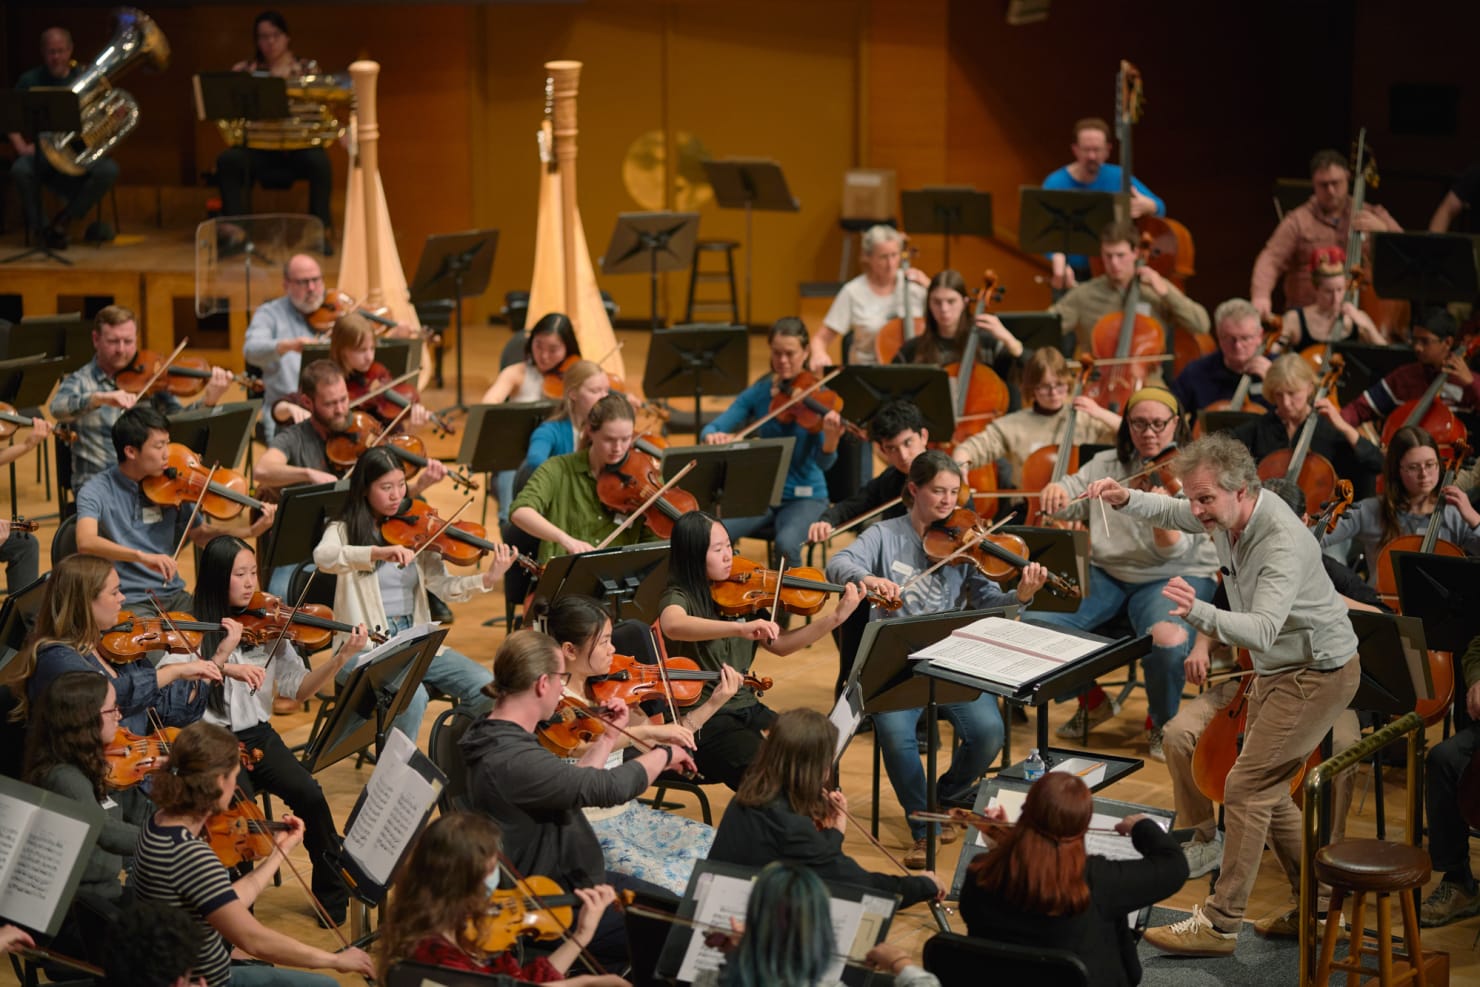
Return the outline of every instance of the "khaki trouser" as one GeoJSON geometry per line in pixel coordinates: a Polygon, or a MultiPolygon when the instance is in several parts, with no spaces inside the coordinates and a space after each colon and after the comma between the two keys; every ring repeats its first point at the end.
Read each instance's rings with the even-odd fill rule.
{"type": "Polygon", "coordinates": [[[1288,787],[1296,772],[1349,705],[1360,683],[1360,666],[1354,655],[1341,669],[1329,672],[1301,670],[1255,677],[1248,692],[1249,706],[1242,750],[1227,778],[1225,790],[1225,845],[1220,879],[1203,907],[1208,918],[1220,931],[1233,932],[1239,929],[1267,839],[1293,885],[1298,883],[1303,831],[1301,813],[1290,796],[1288,787]]]}

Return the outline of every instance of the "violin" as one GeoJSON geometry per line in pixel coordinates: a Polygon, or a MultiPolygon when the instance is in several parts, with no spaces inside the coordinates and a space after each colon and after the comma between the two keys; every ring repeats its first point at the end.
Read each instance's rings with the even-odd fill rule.
{"type": "MultiPolygon", "coordinates": [[[[416,386],[408,380],[392,384],[393,378],[387,368],[374,361],[364,373],[352,372],[345,375],[352,408],[364,403],[384,426],[400,417],[409,406],[421,403],[421,395],[416,386]]],[[[436,434],[443,437],[455,434],[455,429],[440,415],[428,412],[428,421],[436,434]]]]}
{"type": "Polygon", "coordinates": [[[200,622],[188,613],[170,612],[164,617],[137,616],[127,610],[119,613],[120,622],[104,631],[97,648],[99,654],[113,664],[123,665],[138,659],[150,652],[163,651],[175,654],[192,654],[198,649],[204,633],[221,629],[220,623],[200,622]]]}
{"type": "Polygon", "coordinates": [[[1322,454],[1311,452],[1311,445],[1320,417],[1314,406],[1333,392],[1344,368],[1344,357],[1340,354],[1332,354],[1327,363],[1327,369],[1316,392],[1294,448],[1277,450],[1264,457],[1258,465],[1258,474],[1261,480],[1277,477],[1294,477],[1306,498],[1307,513],[1318,513],[1319,506],[1331,498],[1339,478],[1333,464],[1322,454]]]}
{"type": "MultiPolygon", "coordinates": [[[[309,651],[316,651],[328,646],[334,633],[350,634],[354,631],[353,625],[333,620],[332,608],[322,604],[304,604],[296,608],[286,606],[279,597],[257,590],[248,603],[235,617],[242,625],[242,641],[252,645],[263,645],[282,637],[309,651]]],[[[378,645],[388,640],[388,636],[381,631],[371,631],[368,640],[378,645]]]]}
{"type": "MultiPolygon", "coordinates": [[[[34,422],[32,417],[19,415],[11,404],[0,402],[0,439],[8,439],[21,427],[33,427],[34,422]]],[[[77,436],[75,429],[60,425],[52,425],[52,434],[61,441],[70,443],[76,440],[77,436]]]]}
{"type": "MultiPolygon", "coordinates": [[[[813,567],[791,567],[783,574],[736,555],[732,560],[731,574],[726,579],[710,581],[711,596],[718,612],[726,616],[750,615],[772,606],[777,599],[778,574],[780,578],[779,606],[790,613],[806,616],[818,613],[830,593],[842,593],[847,587],[825,581],[825,573],[813,567]]],[[[892,612],[902,607],[902,602],[870,591],[865,598],[873,605],[892,612]]]]}
{"type": "MultiPolygon", "coordinates": [[[[355,313],[367,319],[377,327],[374,331],[377,336],[385,336],[398,325],[396,320],[361,307],[351,295],[342,291],[326,291],[324,300],[319,308],[305,317],[310,327],[320,334],[326,334],[332,331],[336,322],[345,315],[355,313]]],[[[441,344],[441,335],[429,329],[423,328],[421,332],[422,341],[435,345],[441,344]]]]}
{"type": "MultiPolygon", "coordinates": [[[[822,430],[824,420],[830,412],[842,412],[843,400],[835,391],[818,386],[819,378],[806,370],[789,380],[777,380],[773,382],[773,395],[769,410],[775,414],[775,419],[784,424],[793,424],[814,435],[822,430]],[[798,392],[809,392],[798,400],[792,400],[798,392]]],[[[867,440],[867,433],[861,426],[845,419],[843,425],[845,430],[859,439],[867,440]]]]}
{"type": "Polygon", "coordinates": [[[562,697],[551,717],[539,723],[536,728],[536,735],[544,748],[561,757],[571,757],[576,750],[593,742],[605,732],[605,723],[601,717],[584,706],[577,704],[568,697],[562,697]]]}
{"type": "MultiPolygon", "coordinates": [[[[693,659],[681,656],[663,659],[661,672],[658,665],[641,662],[631,656],[616,654],[613,658],[611,670],[604,675],[591,678],[588,682],[594,700],[599,704],[616,697],[628,705],[636,705],[650,701],[671,698],[676,706],[685,707],[696,703],[702,694],[705,683],[718,681],[721,673],[701,669],[693,659]],[[665,678],[668,686],[665,693],[665,678]]],[[[760,678],[747,674],[744,683],[755,691],[758,696],[771,689],[774,683],[770,678],[760,678]]]]}
{"type": "MultiPolygon", "coordinates": [[[[498,544],[488,540],[484,526],[467,521],[444,523],[437,510],[421,499],[412,499],[401,512],[386,519],[381,526],[382,537],[389,543],[418,551],[425,545],[453,565],[476,566],[485,554],[497,550],[498,544]]],[[[543,572],[543,566],[521,552],[515,561],[537,579],[543,572]]]]}
{"type": "Polygon", "coordinates": [[[1178,451],[1174,443],[1163,449],[1148,461],[1148,466],[1127,483],[1129,488],[1146,492],[1160,488],[1173,497],[1181,493],[1182,483],[1168,467],[1178,451]]]}
{"type": "Polygon", "coordinates": [[[13,516],[10,520],[11,531],[16,531],[32,533],[40,529],[41,523],[35,520],[29,520],[22,516],[13,516]]]}
{"type": "MultiPolygon", "coordinates": [[[[142,396],[169,393],[179,397],[189,397],[201,393],[212,376],[211,364],[203,358],[177,356],[166,365],[166,358],[151,350],[139,350],[127,367],[115,374],[114,378],[120,389],[142,396]]],[[[264,390],[264,383],[261,379],[235,373],[234,380],[244,388],[249,395],[260,395],[264,390]]]]}
{"type": "Polygon", "coordinates": [[[160,475],[145,478],[140,486],[154,504],[178,507],[185,503],[194,504],[199,499],[203,513],[218,519],[231,519],[239,516],[244,508],[263,509],[265,503],[246,494],[247,483],[243,474],[234,470],[218,467],[214,471],[202,463],[198,455],[186,445],[172,442],[169,446],[166,466],[160,475]]]}
{"type": "Polygon", "coordinates": [[[268,820],[258,804],[247,797],[238,789],[232,807],[209,817],[203,834],[219,861],[228,869],[269,857],[276,848],[272,833],[291,831],[291,826],[283,822],[268,820]]]}
{"type": "MultiPolygon", "coordinates": [[[[475,952],[491,955],[509,950],[522,939],[556,939],[567,935],[573,918],[573,907],[580,902],[575,895],[565,893],[555,880],[541,876],[528,876],[521,879],[519,888],[494,890],[490,894],[484,910],[468,918],[461,933],[461,943],[475,952]]],[[[618,903],[629,904],[635,899],[634,891],[617,892],[618,903]]]]}
{"type": "MultiPolygon", "coordinates": [[[[428,464],[427,451],[421,439],[406,433],[383,434],[383,430],[369,413],[353,409],[345,429],[331,435],[325,443],[326,459],[338,469],[350,469],[372,447],[385,448],[398,458],[408,479],[413,477],[428,464]]],[[[469,492],[477,492],[478,484],[459,470],[448,474],[448,479],[455,485],[469,492]]]]}
{"type": "Polygon", "coordinates": [[[564,374],[583,358],[578,353],[567,356],[556,365],[548,370],[544,371],[542,377],[542,387],[544,395],[548,398],[554,400],[562,400],[565,392],[564,374]]]}
{"type": "MultiPolygon", "coordinates": [[[[620,463],[605,466],[596,478],[597,494],[603,505],[613,512],[629,515],[641,508],[664,484],[660,464],[655,457],[634,447],[620,463]]],[[[662,539],[670,538],[675,522],[686,513],[698,509],[697,499],[687,491],[675,486],[667,490],[644,511],[643,520],[648,529],[662,539]]]]}
{"type": "Polygon", "coordinates": [[[160,760],[168,755],[170,747],[180,732],[179,728],[167,727],[147,735],[140,735],[119,726],[113,741],[104,748],[104,756],[106,764],[105,785],[111,789],[121,790],[137,785],[151,772],[157,768],[160,760]]]}
{"type": "Polygon", "coordinates": [[[1338,482],[1331,498],[1319,506],[1319,510],[1309,522],[1308,527],[1319,537],[1333,532],[1340,517],[1350,506],[1354,499],[1354,488],[1351,481],[1343,479],[1338,482]]]}
{"type": "Polygon", "coordinates": [[[982,366],[977,358],[980,332],[974,320],[985,313],[1005,292],[993,270],[986,270],[983,277],[983,284],[977,295],[973,318],[967,327],[968,336],[964,344],[959,362],[948,364],[945,369],[949,377],[955,381],[953,403],[957,424],[952,437],[953,443],[958,443],[985,428],[989,422],[1005,413],[1010,405],[1010,392],[1000,376],[990,367],[982,366]]]}
{"type": "MultiPolygon", "coordinates": [[[[923,544],[926,555],[935,562],[955,555],[950,564],[973,564],[987,577],[999,583],[1006,583],[1019,576],[1022,570],[1031,563],[1026,542],[1018,535],[998,532],[984,535],[987,525],[975,512],[967,508],[957,508],[947,517],[934,523],[925,531],[923,544]],[[969,543],[971,548],[957,556],[969,543]]],[[[1050,572],[1046,585],[1056,596],[1077,599],[1082,595],[1079,587],[1061,575],[1050,572]]]]}

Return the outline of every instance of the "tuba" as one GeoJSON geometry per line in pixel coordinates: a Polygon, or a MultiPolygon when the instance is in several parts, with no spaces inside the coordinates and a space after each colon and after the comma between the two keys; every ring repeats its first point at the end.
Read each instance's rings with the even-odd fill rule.
{"type": "Polygon", "coordinates": [[[297,150],[332,145],[346,132],[338,114],[352,104],[354,93],[351,82],[346,76],[320,73],[315,62],[309,62],[311,74],[287,80],[286,91],[290,116],[279,120],[221,119],[216,123],[224,141],[231,146],[244,146],[259,150],[297,150]]]}
{"type": "Polygon", "coordinates": [[[52,132],[38,136],[37,144],[53,168],[68,175],[78,176],[109,153],[137,125],[139,114],[137,102],[128,92],[113,87],[111,78],[121,74],[140,58],[148,59],[155,68],[162,69],[169,63],[170,49],[167,39],[152,19],[136,8],[122,7],[115,12],[116,31],[109,43],[79,77],[63,88],[79,95],[82,129],[75,132],[52,132]]]}

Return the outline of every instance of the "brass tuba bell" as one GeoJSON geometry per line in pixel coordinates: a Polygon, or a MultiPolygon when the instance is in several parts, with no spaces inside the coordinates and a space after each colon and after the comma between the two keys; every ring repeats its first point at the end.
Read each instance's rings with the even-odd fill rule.
{"type": "Polygon", "coordinates": [[[123,6],[115,11],[115,35],[90,65],[75,80],[63,87],[47,87],[71,91],[79,96],[82,125],[81,131],[44,133],[38,137],[37,144],[53,168],[65,174],[80,175],[106,155],[137,125],[139,114],[137,102],[128,92],[113,87],[112,80],[140,59],[146,59],[158,70],[168,65],[170,50],[166,37],[152,19],[137,9],[123,6]]]}

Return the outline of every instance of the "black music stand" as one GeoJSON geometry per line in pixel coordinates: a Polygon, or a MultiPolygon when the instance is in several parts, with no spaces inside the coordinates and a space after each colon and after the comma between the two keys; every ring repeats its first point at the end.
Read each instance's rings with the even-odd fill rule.
{"type": "Polygon", "coordinates": [[[321,729],[311,739],[300,761],[312,775],[345,758],[363,751],[373,743],[378,756],[395,719],[406,710],[449,631],[448,627],[441,627],[424,636],[398,644],[393,638],[385,652],[369,662],[355,666],[342,686],[337,690],[334,705],[321,729]]]}
{"type": "Polygon", "coordinates": [[[267,573],[285,566],[297,566],[309,561],[328,523],[340,515],[348,494],[347,489],[335,484],[305,485],[287,487],[282,491],[273,524],[265,539],[265,546],[260,557],[260,572],[267,573]]]}
{"type": "Polygon", "coordinates": [[[794,437],[767,439],[748,439],[724,445],[705,445],[669,448],[663,452],[662,471],[665,479],[670,479],[690,462],[697,463],[677,485],[695,496],[700,509],[722,520],[753,517],[764,514],[782,499],[787,469],[795,443],[794,437]]]}
{"type": "Polygon", "coordinates": [[[648,397],[677,397],[692,394],[695,404],[692,432],[697,436],[704,423],[701,405],[703,395],[730,396],[740,394],[749,384],[748,358],[749,350],[748,332],[744,327],[709,325],[690,325],[652,332],[643,378],[644,390],[648,397]]]}
{"type": "Polygon", "coordinates": [[[655,331],[659,328],[658,313],[658,273],[682,270],[694,263],[699,214],[664,211],[643,213],[621,213],[617,218],[607,250],[601,261],[603,274],[649,273],[650,278],[650,330],[655,331]]]}
{"type": "Polygon", "coordinates": [[[1420,232],[1409,233],[1382,232],[1372,235],[1373,288],[1379,297],[1407,299],[1412,303],[1416,321],[1430,306],[1458,302],[1470,302],[1480,294],[1475,241],[1473,237],[1459,234],[1420,232]]]}
{"type": "Polygon", "coordinates": [[[1413,552],[1395,552],[1392,556],[1398,594],[1403,614],[1420,619],[1429,648],[1462,655],[1480,632],[1480,559],[1468,557],[1451,557],[1413,552]]]}
{"type": "Polygon", "coordinates": [[[503,471],[517,471],[525,461],[533,431],[559,408],[559,403],[550,399],[531,402],[514,402],[492,405],[477,404],[469,407],[463,430],[461,443],[454,462],[467,465],[471,472],[487,474],[484,490],[482,516],[486,524],[488,500],[495,494],[493,478],[496,473],[503,471]]]}
{"type": "MultiPolygon", "coordinates": [[[[65,361],[62,357],[46,358],[35,355],[11,360],[0,361],[0,400],[10,404],[22,414],[34,410],[38,415],[40,405],[45,402],[61,375],[61,367],[65,361]]],[[[11,512],[12,517],[19,513],[16,462],[12,461],[9,465],[11,512]]]]}
{"type": "Polygon", "coordinates": [[[944,239],[944,268],[951,268],[951,237],[961,235],[990,237],[994,235],[991,193],[979,191],[970,186],[936,186],[901,192],[901,211],[903,226],[912,235],[925,234],[942,235],[944,239]]]}
{"type": "Polygon", "coordinates": [[[1101,231],[1115,220],[1115,195],[1111,193],[1070,190],[1053,190],[1023,186],[1020,190],[1019,250],[1030,253],[1094,256],[1099,251],[1101,231]]]}
{"type": "Polygon", "coordinates": [[[752,213],[756,210],[796,212],[800,207],[799,201],[791,195],[780,166],[772,160],[730,158],[723,160],[706,160],[702,162],[708,180],[714,192],[716,204],[721,208],[742,208],[745,213],[745,324],[749,325],[751,317],[753,238],[752,213]]]}
{"type": "Polygon", "coordinates": [[[651,543],[606,549],[574,555],[555,556],[547,561],[534,589],[534,596],[552,603],[563,597],[577,594],[594,598],[607,606],[614,624],[629,618],[650,623],[658,618],[658,602],[667,585],[669,549],[667,542],[651,543]]]}
{"type": "MultiPolygon", "coordinates": [[[[1083,595],[1087,597],[1089,590],[1089,532],[1017,525],[1008,525],[1001,529],[1002,533],[1018,535],[1028,546],[1027,557],[1031,561],[1041,563],[1053,574],[1058,575],[1078,585],[1083,595]]],[[[1030,612],[1075,612],[1081,603],[1078,598],[1065,598],[1055,595],[1045,587],[1035,596],[1030,612]]]]}
{"type": "Polygon", "coordinates": [[[1243,427],[1261,420],[1264,416],[1259,413],[1229,410],[1213,411],[1201,410],[1197,416],[1202,425],[1203,434],[1207,435],[1217,432],[1234,432],[1243,427]]]}
{"type": "Polygon", "coordinates": [[[251,440],[257,416],[263,405],[261,398],[246,401],[184,411],[168,416],[170,440],[187,446],[200,456],[203,463],[234,470],[242,463],[251,440]]]}
{"type": "Polygon", "coordinates": [[[44,589],[51,573],[47,572],[28,585],[8,593],[0,607],[0,675],[22,648],[35,623],[40,607],[44,589]]]}
{"type": "MultiPolygon", "coordinates": [[[[398,378],[413,369],[413,360],[419,361],[422,344],[420,340],[404,339],[377,339],[376,344],[375,361],[384,366],[393,378],[398,378]]],[[[330,359],[328,342],[307,341],[302,350],[302,366],[307,366],[316,359],[330,359]]]]}
{"type": "MultiPolygon", "coordinates": [[[[19,133],[36,144],[44,133],[73,133],[82,129],[79,95],[68,89],[41,89],[0,91],[0,130],[19,133]]],[[[51,249],[44,243],[44,230],[31,231],[38,239],[38,243],[26,250],[0,260],[0,264],[20,261],[36,255],[70,266],[72,262],[51,249]]],[[[44,204],[42,196],[42,165],[44,154],[38,145],[34,151],[34,175],[35,189],[33,197],[36,214],[44,222],[44,204]]]]}
{"type": "Polygon", "coordinates": [[[831,387],[843,399],[848,419],[866,428],[881,404],[896,398],[906,400],[919,408],[932,435],[948,437],[954,433],[955,419],[948,374],[940,367],[914,364],[881,366],[848,366],[832,383],[831,387]]]}
{"type": "Polygon", "coordinates": [[[1358,658],[1361,664],[1361,678],[1357,692],[1349,705],[1350,709],[1393,717],[1412,712],[1419,699],[1433,699],[1433,684],[1427,660],[1428,647],[1423,623],[1415,616],[1353,610],[1349,615],[1358,639],[1358,658]]]}
{"type": "Polygon", "coordinates": [[[456,335],[457,369],[455,389],[455,404],[443,411],[467,411],[463,393],[464,359],[464,328],[462,302],[464,297],[479,297],[487,290],[497,247],[499,231],[494,228],[428,236],[410,290],[410,302],[415,303],[454,300],[456,335]]]}
{"type": "Polygon", "coordinates": [[[1059,349],[1062,353],[1065,348],[1065,337],[1062,327],[1062,316],[1052,312],[996,312],[997,317],[1003,324],[1024,346],[1024,357],[1030,356],[1032,351],[1044,348],[1059,349]]]}
{"type": "MultiPolygon", "coordinates": [[[[282,120],[290,117],[286,79],[261,72],[218,71],[197,74],[192,78],[197,117],[200,121],[237,120],[252,122],[282,120]]],[[[251,156],[244,153],[244,171],[245,185],[249,195],[252,188],[251,156]]],[[[233,147],[247,151],[248,127],[242,126],[241,142],[233,147]]]]}
{"type": "Polygon", "coordinates": [[[1337,392],[1339,401],[1344,405],[1358,398],[1364,391],[1378,383],[1391,372],[1416,360],[1410,346],[1377,346],[1358,340],[1344,340],[1333,344],[1333,353],[1340,353],[1345,361],[1345,370],[1338,383],[1337,392]]]}
{"type": "Polygon", "coordinates": [[[0,359],[14,359],[27,356],[62,357],[64,361],[56,367],[59,376],[64,376],[86,364],[94,355],[91,337],[94,323],[78,314],[24,317],[19,324],[0,327],[0,359]]]}

